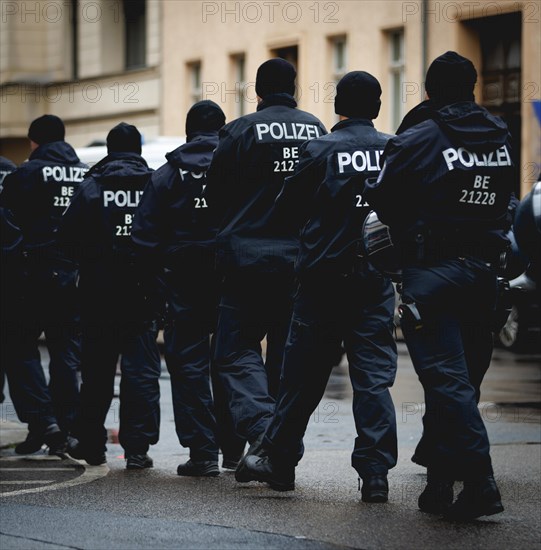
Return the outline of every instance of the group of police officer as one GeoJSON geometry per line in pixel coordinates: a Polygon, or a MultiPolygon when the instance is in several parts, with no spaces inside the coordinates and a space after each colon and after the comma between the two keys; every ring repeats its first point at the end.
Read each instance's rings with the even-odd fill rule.
{"type": "Polygon", "coordinates": [[[167,162],[154,173],[141,156],[141,136],[135,127],[121,122],[107,136],[108,155],[88,171],[64,139],[64,127],[59,118],[47,114],[30,125],[31,158],[5,178],[2,194],[2,254],[9,267],[1,292],[10,299],[2,314],[3,363],[18,416],[29,425],[29,437],[15,452],[35,452],[45,442],[55,454],[66,452],[95,466],[106,462],[105,419],[112,400],[117,361],[121,356],[120,438],[129,470],[152,467],[147,449],[158,440],[160,358],[155,336],[163,316],[165,357],[171,380],[176,429],[180,443],[190,449],[190,459],[177,467],[179,476],[217,476],[220,449],[224,468],[234,469],[237,482],[262,481],[279,491],[293,490],[308,420],[321,398],[343,343],[353,388],[353,411],[357,432],[351,463],[363,481],[362,501],[387,502],[387,473],[398,461],[395,410],[389,391],[395,379],[397,355],[393,334],[394,291],[390,277],[375,268],[362,244],[362,225],[372,209],[389,228],[402,268],[403,331],[416,370],[425,391],[424,433],[413,460],[428,468],[427,486],[419,498],[420,510],[462,520],[503,511],[493,474],[486,431],[478,410],[479,388],[492,354],[491,319],[497,297],[497,269],[512,219],[512,192],[516,178],[506,125],[473,102],[477,73],[470,61],[451,51],[433,61],[425,78],[428,99],[408,114],[395,137],[381,133],[372,125],[380,110],[381,84],[362,70],[348,73],[338,84],[334,108],[340,120],[329,133],[316,117],[298,109],[294,96],[296,71],[285,59],[271,59],[261,65],[256,76],[257,111],[227,124],[220,106],[204,100],[190,108],[186,121],[187,142],[166,156],[167,162]],[[50,357],[50,386],[46,386],[36,341],[44,330],[50,357]],[[452,486],[460,479],[465,487],[455,501],[452,486]]]}

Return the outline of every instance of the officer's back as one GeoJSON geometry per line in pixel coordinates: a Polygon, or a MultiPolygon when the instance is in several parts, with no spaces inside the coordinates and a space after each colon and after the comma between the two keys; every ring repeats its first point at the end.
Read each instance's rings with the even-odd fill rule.
{"type": "Polygon", "coordinates": [[[11,209],[24,235],[25,244],[28,249],[50,245],[54,242],[54,235],[62,215],[87,171],[87,166],[80,161],[71,145],[64,141],[65,130],[63,122],[57,117],[52,115],[45,115],[33,121],[30,126],[28,136],[31,141],[32,152],[28,161],[24,163],[16,170],[5,178],[0,200],[2,205],[11,209]]]}
{"type": "Polygon", "coordinates": [[[221,206],[221,217],[217,239],[219,266],[226,268],[253,268],[259,271],[275,271],[290,270],[298,248],[296,228],[288,220],[280,219],[274,210],[274,203],[286,177],[292,174],[298,161],[300,145],[307,140],[319,137],[327,132],[317,117],[296,108],[294,96],[295,69],[283,59],[271,59],[258,69],[256,91],[261,100],[255,113],[240,118],[225,126],[220,134],[220,141],[208,174],[206,195],[213,204],[221,206]]]}
{"type": "Polygon", "coordinates": [[[143,269],[137,262],[133,244],[131,240],[131,228],[135,211],[152,172],[141,155],[141,136],[134,126],[122,123],[111,130],[108,137],[108,155],[92,168],[64,217],[61,230],[61,239],[81,266],[80,283],[85,317],[102,317],[105,311],[122,318],[135,320],[141,317],[144,300],[140,287],[143,269]]]}
{"type": "Polygon", "coordinates": [[[349,74],[339,83],[336,100],[337,112],[347,113],[348,117],[342,117],[329,134],[304,144],[301,149],[300,162],[296,174],[285,182],[284,188],[277,200],[276,208],[283,218],[297,219],[300,232],[300,249],[296,264],[298,274],[351,273],[354,259],[358,251],[362,225],[370,209],[362,195],[365,178],[378,174],[380,170],[380,158],[390,136],[376,130],[372,122],[379,112],[381,90],[376,80],[367,73],[358,71],[349,74]]]}

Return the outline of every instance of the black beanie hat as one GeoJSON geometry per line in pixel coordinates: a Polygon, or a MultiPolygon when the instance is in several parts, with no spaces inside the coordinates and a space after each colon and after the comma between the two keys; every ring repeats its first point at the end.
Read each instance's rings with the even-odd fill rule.
{"type": "Polygon", "coordinates": [[[437,102],[448,104],[459,101],[474,101],[474,96],[473,92],[477,78],[477,72],[472,62],[466,58],[453,51],[447,51],[446,53],[436,58],[431,64],[427,72],[426,77],[425,88],[430,98],[437,102]]]}
{"type": "Polygon", "coordinates": [[[33,121],[30,125],[28,133],[28,138],[39,145],[41,145],[57,141],[64,141],[65,135],[65,127],[63,121],[58,117],[54,115],[43,115],[33,121]]]}
{"type": "Polygon", "coordinates": [[[218,131],[225,125],[225,115],[220,106],[210,100],[204,100],[196,103],[191,107],[187,114],[186,121],[186,132],[187,138],[195,132],[211,132],[218,131]]]}
{"type": "Polygon", "coordinates": [[[382,91],[379,81],[372,75],[364,71],[354,71],[346,74],[337,84],[337,91],[335,99],[335,113],[350,118],[359,118],[374,119],[378,116],[381,104],[380,98],[382,91]]]}
{"type": "Polygon", "coordinates": [[[295,81],[297,73],[293,65],[287,61],[281,58],[275,58],[267,61],[260,66],[257,72],[256,81],[256,92],[259,97],[263,99],[268,95],[280,93],[286,93],[293,96],[295,92],[295,81]]]}
{"type": "Polygon", "coordinates": [[[112,129],[111,129],[107,137],[107,145],[108,153],[123,152],[131,152],[141,154],[142,148],[142,140],[141,135],[137,128],[133,125],[122,122],[112,129]]]}

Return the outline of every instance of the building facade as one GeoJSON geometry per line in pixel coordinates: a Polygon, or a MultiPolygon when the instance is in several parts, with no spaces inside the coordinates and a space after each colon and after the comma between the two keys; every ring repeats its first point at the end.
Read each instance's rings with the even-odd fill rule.
{"type": "Polygon", "coordinates": [[[298,67],[298,106],[319,116],[329,128],[337,121],[333,106],[336,81],[349,70],[363,69],[375,75],[383,85],[382,109],[376,124],[380,130],[393,133],[405,112],[424,99],[424,75],[431,60],[448,49],[455,50],[473,60],[480,74],[475,96],[478,102],[505,118],[513,132],[516,158],[521,167],[520,194],[524,194],[540,174],[541,125],[534,112],[539,108],[541,77],[541,3],[537,0],[464,1],[406,0],[285,1],[115,0],[46,0],[21,3],[2,0],[1,45],[0,154],[8,155],[22,144],[29,121],[48,111],[65,118],[71,143],[79,146],[104,137],[108,129],[122,119],[136,124],[148,138],[158,135],[183,135],[185,114],[192,103],[200,99],[211,99],[222,105],[228,120],[256,110],[255,75],[259,64],[273,55],[286,58],[298,67]],[[21,6],[37,5],[37,15],[23,14],[21,6]],[[54,10],[59,4],[70,11],[58,19],[54,10]]]}

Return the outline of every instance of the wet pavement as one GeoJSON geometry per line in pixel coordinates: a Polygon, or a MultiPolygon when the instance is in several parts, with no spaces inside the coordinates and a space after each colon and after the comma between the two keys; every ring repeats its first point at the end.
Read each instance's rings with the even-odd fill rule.
{"type": "MultiPolygon", "coordinates": [[[[162,375],[162,417],[160,442],[150,451],[155,463],[154,469],[141,472],[126,471],[120,445],[113,443],[109,445],[107,466],[92,467],[39,454],[26,459],[15,457],[11,448],[0,451],[0,549],[17,548],[334,548],[338,547],[379,548],[443,547],[448,548],[539,548],[541,544],[541,355],[518,355],[498,349],[482,389],[481,410],[490,435],[494,465],[506,512],[466,524],[450,523],[418,511],[416,500],[425,483],[425,470],[409,461],[422,430],[423,394],[403,343],[399,345],[399,369],[393,392],[397,414],[399,442],[399,463],[390,473],[390,498],[387,504],[365,504],[360,501],[356,472],[350,467],[350,454],[355,434],[351,410],[351,388],[345,363],[335,369],[324,398],[310,421],[305,439],[306,453],[297,470],[296,491],[279,494],[258,483],[237,484],[232,473],[225,471],[216,479],[181,478],[175,474],[177,464],[188,459],[188,453],[179,446],[174,429],[168,373],[162,375]]],[[[4,443],[7,430],[21,430],[7,402],[2,407],[0,438],[4,443]]],[[[107,424],[113,437],[118,427],[118,400],[113,402],[107,424]]]]}

